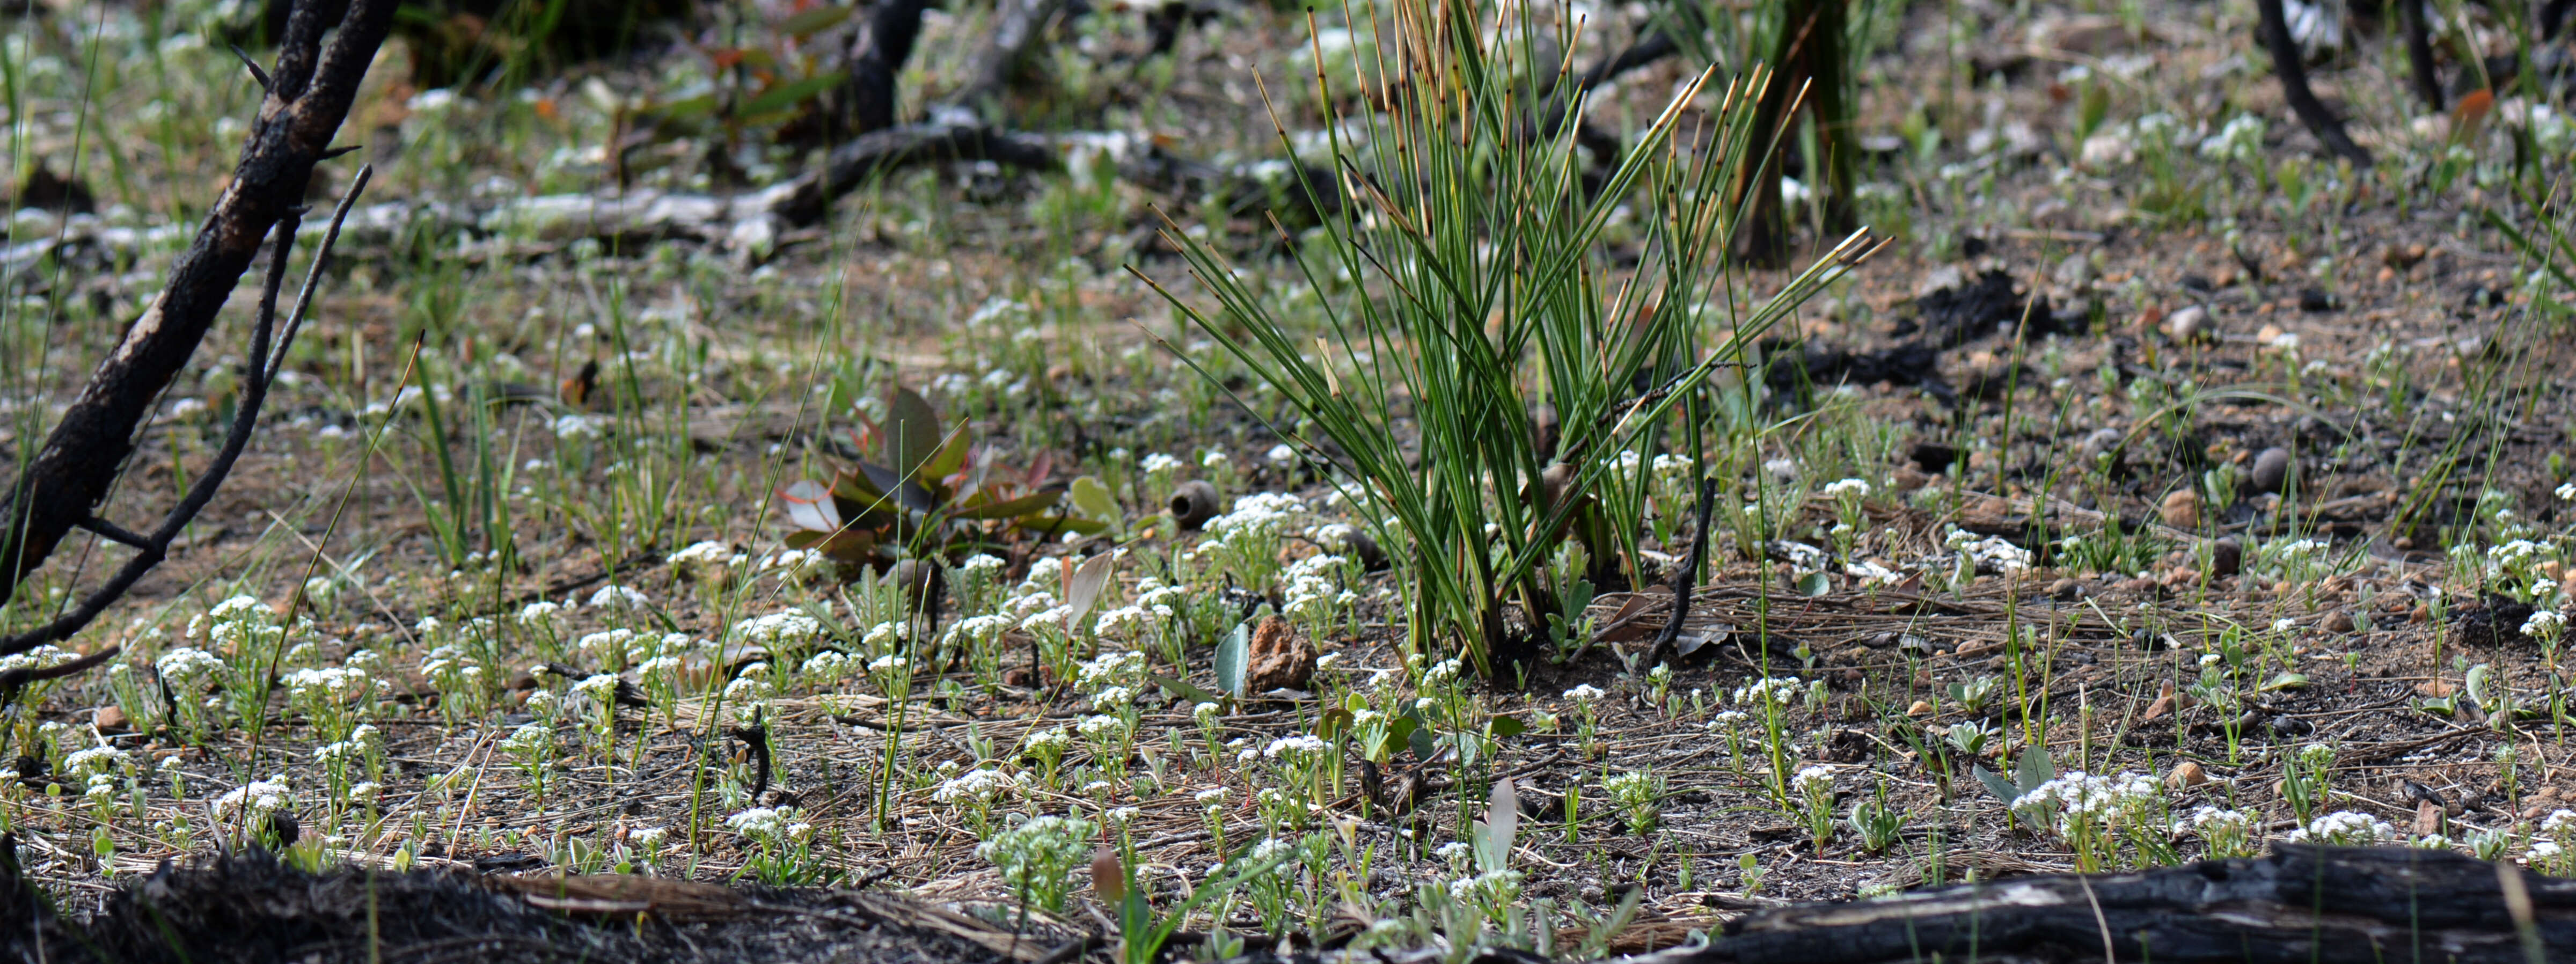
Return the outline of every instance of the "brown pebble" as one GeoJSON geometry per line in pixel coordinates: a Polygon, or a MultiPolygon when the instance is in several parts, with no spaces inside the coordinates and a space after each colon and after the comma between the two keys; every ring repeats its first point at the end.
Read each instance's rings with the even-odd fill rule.
{"type": "Polygon", "coordinates": [[[2062,601],[2071,601],[2079,597],[2081,586],[2077,580],[2070,578],[2059,578],[2048,587],[2047,593],[2049,597],[2062,601]]]}
{"type": "Polygon", "coordinates": [[[2440,833],[2446,817],[2443,806],[2427,798],[2418,802],[2413,828],[2414,834],[2419,837],[2440,833]]]}
{"type": "Polygon", "coordinates": [[[2188,530],[2197,529],[2200,524],[2200,498],[2196,492],[2188,489],[2182,489],[2169,494],[2161,502],[2159,512],[2163,522],[2170,527],[2188,530]]]}
{"type": "Polygon", "coordinates": [[[120,706],[110,705],[96,708],[93,720],[95,727],[102,731],[121,730],[129,724],[127,716],[120,706]]]}
{"type": "Polygon", "coordinates": [[[2353,632],[2357,627],[2350,611],[2339,609],[2328,614],[2322,624],[2322,628],[2327,632],[2340,634],[2353,632]]]}
{"type": "Polygon", "coordinates": [[[1934,712],[1932,705],[1928,701],[1918,700],[1912,703],[1906,711],[1908,716],[1918,717],[1927,716],[1934,712]]]}
{"type": "Polygon", "coordinates": [[[2445,697],[2453,694],[2458,689],[2456,685],[2441,679],[2436,678],[2419,682],[2414,688],[2419,695],[2435,698],[2445,697]]]}
{"type": "Polygon", "coordinates": [[[2164,785],[2170,790],[2184,790],[2204,785],[2210,782],[2210,778],[2203,767],[2195,761],[2185,760],[2173,767],[2164,780],[2164,785]]]}

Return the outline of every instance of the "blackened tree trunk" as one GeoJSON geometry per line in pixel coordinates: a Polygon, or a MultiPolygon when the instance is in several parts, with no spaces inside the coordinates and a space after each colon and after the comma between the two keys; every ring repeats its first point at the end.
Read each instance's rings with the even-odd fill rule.
{"type": "Polygon", "coordinates": [[[1803,172],[1822,205],[1822,231],[1830,236],[1851,231],[1855,222],[1851,201],[1856,140],[1851,126],[1857,105],[1850,82],[1846,44],[1848,0],[1786,0],[1782,30],[1770,61],[1774,72],[1757,107],[1754,122],[1757,156],[1748,159],[1738,197],[1750,194],[1751,208],[1737,229],[1734,246],[1738,256],[1754,264],[1775,265],[1785,262],[1795,215],[1784,209],[1780,186],[1785,161],[1799,146],[1795,125],[1799,111],[1806,110],[1815,122],[1818,169],[1803,172]]]}
{"type": "Polygon", "coordinates": [[[926,0],[881,0],[869,13],[864,30],[855,43],[846,87],[851,134],[864,134],[894,126],[897,122],[898,76],[915,46],[926,0]]]}

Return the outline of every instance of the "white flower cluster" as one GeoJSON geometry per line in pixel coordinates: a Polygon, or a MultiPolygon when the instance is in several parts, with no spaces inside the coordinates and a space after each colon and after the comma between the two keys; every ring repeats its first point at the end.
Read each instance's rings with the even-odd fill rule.
{"type": "Polygon", "coordinates": [[[941,803],[972,803],[985,804],[1019,793],[1025,782],[1020,776],[989,768],[979,768],[943,781],[933,794],[934,800],[941,803]]]}
{"type": "Polygon", "coordinates": [[[1274,492],[1251,493],[1237,499],[1231,512],[1211,519],[1202,526],[1204,530],[1221,538],[1230,538],[1238,533],[1274,536],[1294,530],[1309,512],[1302,499],[1290,494],[1274,492]]]}
{"type": "Polygon", "coordinates": [[[650,600],[640,591],[619,584],[608,584],[593,593],[586,603],[589,607],[640,611],[650,607],[650,600]]]}
{"type": "Polygon", "coordinates": [[[219,603],[204,615],[191,619],[186,634],[193,639],[201,633],[219,651],[241,652],[263,650],[275,644],[284,635],[284,628],[278,625],[274,615],[265,604],[250,595],[236,595],[219,603]]]}
{"type": "Polygon", "coordinates": [[[2394,828],[2378,818],[2350,811],[2339,811],[2314,818],[2308,826],[2292,830],[2286,839],[2295,843],[2313,843],[2338,846],[2365,846],[2404,839],[2394,828]]]}
{"type": "Polygon", "coordinates": [[[1272,759],[1284,759],[1293,764],[1302,764],[1313,760],[1325,752],[1329,745],[1320,737],[1310,734],[1297,734],[1272,740],[1264,749],[1263,756],[1272,759]]]}
{"type": "Polygon", "coordinates": [[[1732,691],[1731,702],[1739,705],[1750,704],[1758,705],[1765,699],[1782,706],[1787,705],[1804,694],[1804,685],[1799,678],[1792,676],[1763,678],[1732,691]]]}
{"type": "Polygon", "coordinates": [[[1871,493],[1872,487],[1868,481],[1858,478],[1845,478],[1826,485],[1821,492],[1827,496],[1839,499],[1845,497],[1864,498],[1871,493]]]}
{"type": "Polygon", "coordinates": [[[1602,690],[1589,684],[1581,684],[1562,693],[1563,698],[1580,704],[1587,704],[1601,699],[1605,694],[1602,690]]]}
{"type": "Polygon", "coordinates": [[[575,650],[608,667],[622,667],[637,655],[634,644],[638,638],[636,633],[628,629],[619,628],[584,635],[575,642],[575,650]]]}
{"type": "Polygon", "coordinates": [[[740,565],[747,561],[747,556],[722,543],[711,541],[700,541],[671,554],[666,561],[672,566],[685,572],[703,573],[709,570],[740,565]]]}
{"type": "Polygon", "coordinates": [[[1974,561],[1980,569],[2009,573],[2029,568],[2034,563],[2034,556],[2030,551],[1997,536],[1979,537],[1964,530],[1953,528],[1945,538],[1945,547],[1974,561]]]}
{"type": "Polygon", "coordinates": [[[177,690],[199,689],[225,667],[222,660],[207,651],[192,647],[179,647],[164,652],[155,663],[156,671],[177,690]]]}
{"type": "Polygon", "coordinates": [[[1341,556],[1319,554],[1301,559],[1291,564],[1284,573],[1287,584],[1283,609],[1286,614],[1328,620],[1337,617],[1341,609],[1357,602],[1359,598],[1356,592],[1340,588],[1337,572],[1347,562],[1341,556]]]}
{"type": "Polygon", "coordinates": [[[1085,690],[1097,693],[1110,688],[1131,688],[1141,685],[1145,678],[1147,663],[1145,653],[1132,651],[1107,651],[1082,664],[1077,675],[1077,685],[1085,690]]]}
{"type": "Polygon", "coordinates": [[[1827,766],[1811,765],[1800,769],[1793,777],[1791,783],[1792,789],[1802,794],[1829,793],[1832,787],[1833,771],[1827,766]]]}
{"type": "Polygon", "coordinates": [[[363,669],[344,666],[318,669],[299,669],[287,675],[284,680],[291,698],[298,700],[326,700],[337,703],[345,703],[368,695],[375,683],[363,669]]]}
{"type": "Polygon", "coordinates": [[[2537,638],[2553,640],[2562,634],[2567,623],[2567,618],[2559,612],[2547,609],[2536,609],[2519,628],[2523,635],[2537,638]]]}
{"type": "Polygon", "coordinates": [[[981,645],[991,643],[1007,633],[1017,625],[1017,619],[1008,614],[989,614],[960,620],[952,624],[943,634],[943,641],[952,645],[959,644],[981,645]]]}
{"type": "Polygon", "coordinates": [[[256,781],[223,794],[214,802],[214,812],[220,818],[236,815],[261,817],[273,812],[290,808],[293,803],[293,795],[281,775],[273,780],[256,781]]]}
{"type": "Polygon", "coordinates": [[[2158,799],[2159,789],[2153,778],[2132,772],[2113,777],[2089,775],[2081,771],[2069,771],[2049,780],[2016,798],[2010,806],[2017,811],[2046,814],[2052,828],[2062,835],[2069,832],[2073,823],[2089,820],[2094,826],[2103,826],[2124,814],[2140,812],[2158,799]]]}
{"type": "Polygon", "coordinates": [[[831,577],[838,566],[831,558],[819,550],[805,550],[787,549],[764,558],[759,565],[759,571],[776,573],[778,578],[792,584],[812,584],[831,577]]]}
{"type": "Polygon", "coordinates": [[[813,829],[811,824],[802,820],[800,811],[794,807],[756,807],[732,815],[726,820],[727,827],[744,836],[767,843],[803,843],[810,840],[813,829]]]}
{"type": "Polygon", "coordinates": [[[1096,829],[1087,821],[1052,815],[1036,817],[1004,830],[977,847],[978,856],[995,864],[1002,872],[1004,882],[1013,889],[1061,887],[1064,874],[1089,853],[1089,843],[1096,829]]]}
{"type": "Polygon", "coordinates": [[[798,611],[784,611],[769,614],[735,624],[734,630],[743,639],[749,642],[771,646],[793,646],[812,641],[822,635],[822,625],[814,617],[798,611]]]}

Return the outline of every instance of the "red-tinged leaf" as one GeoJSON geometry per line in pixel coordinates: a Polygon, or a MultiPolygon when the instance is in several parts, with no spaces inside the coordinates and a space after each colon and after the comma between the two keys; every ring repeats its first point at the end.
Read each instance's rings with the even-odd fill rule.
{"type": "Polygon", "coordinates": [[[830,497],[833,493],[818,482],[811,480],[800,480],[779,491],[779,500],[791,523],[801,529],[824,532],[834,531],[841,527],[842,519],[837,506],[830,497]]]}
{"type": "Polygon", "coordinates": [[[1030,467],[1026,477],[1025,484],[1034,487],[1043,485],[1051,474],[1052,468],[1051,454],[1040,452],[1030,467]]]}
{"type": "Polygon", "coordinates": [[[843,562],[856,563],[868,561],[874,553],[877,543],[873,530],[859,529],[848,529],[835,534],[822,545],[821,550],[826,556],[843,562]]]}
{"type": "Polygon", "coordinates": [[[804,550],[826,541],[831,533],[825,531],[807,530],[799,530],[785,534],[782,541],[787,548],[797,550],[804,550]]]}

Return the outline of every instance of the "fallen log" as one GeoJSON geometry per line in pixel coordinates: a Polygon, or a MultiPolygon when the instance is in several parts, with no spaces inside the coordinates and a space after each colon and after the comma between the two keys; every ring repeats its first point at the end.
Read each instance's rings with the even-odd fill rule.
{"type": "Polygon", "coordinates": [[[1732,922],[1710,944],[1631,959],[1642,964],[1889,964],[1938,960],[2003,962],[2152,961],[2161,964],[2381,964],[2394,961],[2443,961],[2452,964],[2507,964],[2576,959],[2576,880],[2544,877],[2512,865],[2484,862],[2453,851],[2416,848],[2330,848],[2282,844],[2267,858],[2209,861],[2131,874],[2039,876],[1924,890],[1875,900],[1801,904],[1761,911],[1732,922]]]}

